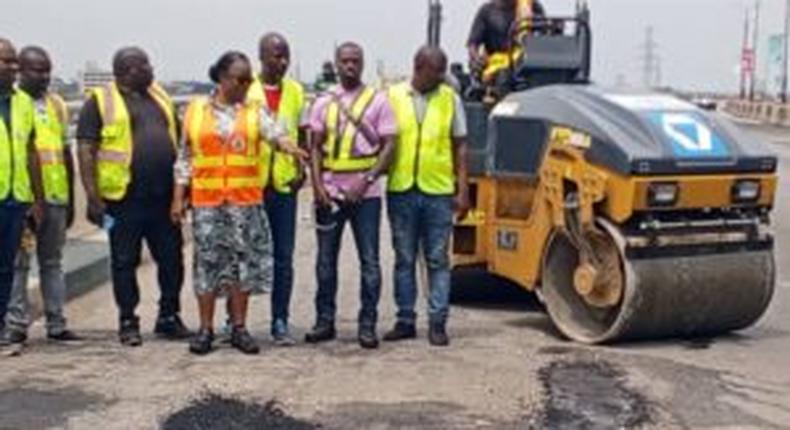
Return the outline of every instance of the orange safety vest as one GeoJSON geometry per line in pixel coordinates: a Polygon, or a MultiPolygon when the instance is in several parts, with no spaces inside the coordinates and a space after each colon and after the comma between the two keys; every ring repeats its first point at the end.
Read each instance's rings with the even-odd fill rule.
{"type": "Polygon", "coordinates": [[[263,198],[260,159],[260,154],[263,143],[260,132],[259,119],[260,106],[256,104],[247,104],[238,112],[233,130],[229,136],[221,136],[217,128],[217,121],[210,100],[206,98],[200,98],[191,102],[184,120],[192,156],[191,200],[194,207],[215,207],[226,203],[239,206],[251,206],[261,204],[263,198]]]}

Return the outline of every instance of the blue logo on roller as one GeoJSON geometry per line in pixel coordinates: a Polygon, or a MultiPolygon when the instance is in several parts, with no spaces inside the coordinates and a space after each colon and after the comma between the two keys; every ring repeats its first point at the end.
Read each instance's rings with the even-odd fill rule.
{"type": "Polygon", "coordinates": [[[723,139],[714,133],[708,125],[697,115],[691,112],[665,112],[650,114],[650,119],[667,138],[675,155],[682,158],[720,158],[729,156],[729,148],[723,139]]]}

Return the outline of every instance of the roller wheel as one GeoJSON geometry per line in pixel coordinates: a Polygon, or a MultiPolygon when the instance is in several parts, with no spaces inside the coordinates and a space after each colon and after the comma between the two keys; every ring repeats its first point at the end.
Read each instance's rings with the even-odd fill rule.
{"type": "Polygon", "coordinates": [[[625,257],[624,240],[617,227],[599,219],[597,232],[586,238],[598,256],[597,266],[581,260],[579,252],[567,235],[557,231],[550,240],[544,260],[541,285],[538,291],[552,320],[563,335],[575,341],[592,344],[606,343],[629,339],[649,339],[676,336],[712,335],[745,328],[755,323],[768,307],[774,288],[774,263],[772,250],[719,253],[629,260],[625,257]]]}

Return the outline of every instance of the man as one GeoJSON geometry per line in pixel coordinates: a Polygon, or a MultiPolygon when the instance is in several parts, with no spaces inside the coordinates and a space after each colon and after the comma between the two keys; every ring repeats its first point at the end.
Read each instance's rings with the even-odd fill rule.
{"type": "MultiPolygon", "coordinates": [[[[56,341],[70,341],[79,340],[78,336],[66,328],[66,320],[63,314],[63,308],[66,296],[66,287],[62,265],[62,253],[66,238],[66,231],[73,223],[73,160],[66,136],[69,122],[65,103],[59,95],[48,91],[52,66],[49,56],[41,47],[31,46],[22,49],[19,54],[20,71],[19,88],[34,100],[35,110],[36,148],[41,165],[45,201],[43,220],[35,233],[35,239],[40,277],[40,285],[45,311],[47,338],[56,341]]],[[[27,290],[27,282],[30,265],[30,252],[23,247],[19,252],[12,293],[6,320],[10,339],[13,343],[23,343],[27,338],[27,330],[31,322],[27,290]]]]}
{"type": "Polygon", "coordinates": [[[523,24],[516,34],[527,30],[527,22],[528,18],[545,16],[545,10],[539,0],[491,0],[479,8],[473,22],[467,44],[471,68],[476,74],[480,75],[483,83],[498,86],[505,85],[504,78],[501,72],[509,68],[512,61],[522,55],[522,46],[513,46],[513,26],[516,22],[523,24]]]}
{"type": "MultiPolygon", "coordinates": [[[[298,194],[305,179],[304,168],[294,157],[272,149],[268,144],[263,153],[263,179],[265,191],[264,206],[271,225],[274,253],[274,279],[271,297],[271,335],[276,345],[287,346],[295,344],[288,325],[289,309],[293,284],[293,257],[295,248],[298,194]]],[[[261,38],[259,44],[259,57],[263,71],[255,80],[248,91],[248,100],[260,103],[278,120],[286,124],[291,140],[304,146],[306,125],[302,120],[304,109],[304,90],[300,83],[285,77],[290,61],[290,48],[285,38],[281,34],[269,33],[261,38]]]]}
{"type": "Polygon", "coordinates": [[[412,81],[390,88],[390,100],[396,115],[399,130],[394,160],[389,172],[388,195],[388,210],[396,259],[394,277],[395,300],[398,308],[397,321],[394,328],[384,336],[384,341],[396,341],[416,337],[416,318],[415,305],[417,294],[415,267],[419,248],[425,257],[428,271],[429,296],[428,303],[429,329],[428,335],[430,343],[435,346],[445,346],[449,344],[446,326],[449,308],[450,279],[449,246],[453,222],[453,205],[459,217],[464,218],[469,209],[466,166],[467,152],[465,115],[460,97],[444,82],[448,59],[438,47],[423,47],[416,53],[412,81]]]}
{"type": "Polygon", "coordinates": [[[42,223],[43,212],[43,194],[40,165],[35,151],[34,108],[33,102],[28,95],[14,87],[19,67],[16,51],[12,43],[6,39],[0,38],[0,346],[6,346],[11,343],[5,327],[5,319],[14,276],[14,262],[19,248],[26,215],[31,209],[35,225],[42,223]]]}
{"type": "Polygon", "coordinates": [[[392,158],[394,138],[397,131],[394,116],[385,94],[378,92],[362,83],[361,78],[364,66],[363,50],[357,43],[347,42],[338,47],[335,54],[340,85],[316,101],[311,113],[310,128],[313,133],[311,165],[315,199],[318,242],[318,255],[316,267],[318,286],[315,301],[317,313],[316,324],[305,337],[307,343],[316,343],[335,339],[336,333],[335,326],[338,258],[345,224],[350,221],[356,244],[361,274],[361,308],[358,318],[358,341],[363,348],[377,348],[379,343],[376,333],[377,309],[381,286],[381,273],[379,261],[379,235],[381,212],[381,176],[386,173],[392,158]]]}
{"type": "Polygon", "coordinates": [[[119,340],[125,346],[138,346],[142,344],[138,318],[134,312],[140,300],[136,272],[144,238],[158,267],[158,278],[160,289],[159,314],[154,331],[157,335],[172,339],[187,338],[190,334],[179,317],[180,305],[179,297],[183,280],[182,243],[181,229],[170,220],[169,207],[173,190],[173,167],[178,139],[177,120],[171,100],[160,86],[153,81],[154,75],[146,53],[138,47],[120,49],[113,58],[114,82],[105,87],[96,88],[80,113],[77,133],[81,174],[88,202],[88,217],[90,221],[107,229],[110,237],[112,281],[115,299],[120,312],[119,340]]]}

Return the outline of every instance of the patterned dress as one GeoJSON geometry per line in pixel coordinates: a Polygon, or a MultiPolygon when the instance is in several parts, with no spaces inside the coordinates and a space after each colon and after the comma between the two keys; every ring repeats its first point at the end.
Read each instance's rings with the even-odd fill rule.
{"type": "MultiPolygon", "coordinates": [[[[196,294],[201,295],[208,293],[226,294],[229,285],[240,285],[242,291],[257,294],[270,292],[273,278],[272,241],[269,222],[261,201],[261,205],[241,206],[226,203],[217,207],[199,207],[192,210],[192,225],[194,238],[193,283],[196,294]]],[[[192,156],[185,132],[184,137],[175,166],[175,177],[178,184],[189,185],[192,177],[192,156]]],[[[212,103],[212,109],[220,135],[226,137],[230,134],[240,111],[239,107],[225,106],[212,103]]],[[[263,108],[260,115],[260,127],[264,139],[271,141],[288,135],[285,124],[274,120],[263,108]]]]}

